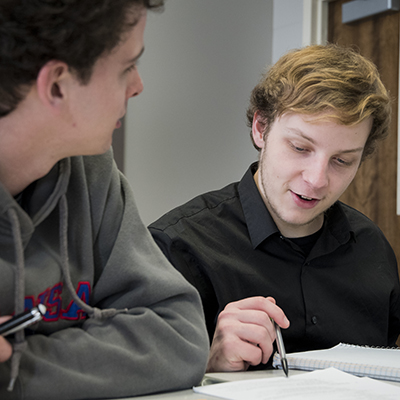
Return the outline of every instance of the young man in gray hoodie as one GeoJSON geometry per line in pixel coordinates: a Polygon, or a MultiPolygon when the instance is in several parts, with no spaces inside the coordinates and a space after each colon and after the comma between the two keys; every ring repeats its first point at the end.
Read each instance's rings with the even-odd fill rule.
{"type": "Polygon", "coordinates": [[[140,94],[143,88],[136,64],[144,49],[143,38],[147,9],[160,7],[163,1],[131,0],[81,0],[43,1],[7,0],[0,3],[0,316],[0,322],[40,304],[48,308],[42,321],[10,336],[0,338],[0,399],[78,399],[123,397],[190,387],[199,382],[204,372],[208,353],[208,341],[198,294],[166,260],[140,221],[129,185],[114,163],[111,151],[112,133],[125,113],[129,98],[140,94]]]}

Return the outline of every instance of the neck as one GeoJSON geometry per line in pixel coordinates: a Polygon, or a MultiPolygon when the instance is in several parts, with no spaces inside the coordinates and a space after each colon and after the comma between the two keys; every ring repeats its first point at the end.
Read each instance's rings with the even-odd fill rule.
{"type": "MultiPolygon", "coordinates": [[[[0,181],[13,197],[14,196],[21,192],[33,182],[47,174],[53,166],[55,164],[47,164],[44,162],[38,162],[37,158],[31,159],[28,157],[24,158],[22,152],[11,159],[11,155],[16,153],[11,152],[5,157],[2,151],[0,151],[0,181]]],[[[1,140],[0,142],[0,148],[1,146],[1,140]]]]}
{"type": "Polygon", "coordinates": [[[18,115],[13,113],[0,119],[0,181],[7,190],[14,196],[21,192],[34,181],[46,175],[60,158],[54,157],[47,149],[51,148],[50,142],[43,129],[35,129],[34,119],[25,119],[32,122],[29,126],[21,124],[22,118],[18,120],[18,115]]]}

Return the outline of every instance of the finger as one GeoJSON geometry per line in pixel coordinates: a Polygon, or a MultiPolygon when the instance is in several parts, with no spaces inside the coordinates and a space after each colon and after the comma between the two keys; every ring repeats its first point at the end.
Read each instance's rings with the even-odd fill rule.
{"type": "Polygon", "coordinates": [[[1,316],[0,319],[0,324],[3,323],[12,318],[12,316],[1,316]]]}
{"type": "Polygon", "coordinates": [[[234,312],[234,310],[257,310],[265,312],[268,316],[274,320],[279,326],[285,329],[289,327],[290,323],[282,309],[276,305],[275,299],[271,297],[266,298],[261,296],[257,296],[255,297],[251,297],[234,302],[230,303],[226,306],[224,311],[234,312]]]}
{"type": "Polygon", "coordinates": [[[273,304],[275,307],[270,310],[269,312],[269,316],[282,328],[286,329],[290,326],[290,322],[283,311],[280,307],[276,306],[276,302],[274,298],[270,297],[267,297],[266,300],[273,304]]]}
{"type": "Polygon", "coordinates": [[[218,321],[221,324],[229,323],[229,321],[235,321],[239,322],[243,324],[251,324],[258,325],[262,326],[266,328],[272,326],[271,319],[268,314],[263,311],[258,310],[246,309],[226,309],[221,312],[218,317],[218,321]]]}
{"type": "Polygon", "coordinates": [[[242,371],[248,369],[248,365],[258,365],[262,359],[262,350],[257,345],[247,342],[241,340],[237,337],[230,337],[220,341],[216,341],[214,340],[211,347],[209,361],[207,369],[208,372],[227,371],[242,371]]]}
{"type": "Polygon", "coordinates": [[[272,348],[276,335],[273,323],[266,313],[258,310],[237,310],[234,312],[225,312],[225,310],[219,315],[216,328],[215,336],[226,337],[234,336],[245,342],[259,344],[263,351],[269,354],[272,352],[272,348]]]}
{"type": "Polygon", "coordinates": [[[239,353],[241,357],[244,361],[250,365],[255,366],[259,365],[261,363],[266,364],[270,358],[273,352],[273,346],[270,340],[259,344],[242,342],[244,343],[239,353]]]}
{"type": "Polygon", "coordinates": [[[0,362],[4,362],[8,360],[11,357],[12,353],[12,347],[11,345],[4,337],[0,336],[0,362]]]}
{"type": "Polygon", "coordinates": [[[273,344],[276,338],[275,330],[269,331],[265,329],[256,329],[250,332],[246,332],[244,336],[238,336],[245,342],[245,337],[249,338],[248,342],[255,346],[261,350],[260,356],[257,360],[257,364],[252,364],[249,359],[249,363],[252,365],[257,365],[261,362],[265,364],[267,363],[273,353],[274,349],[273,344]]]}
{"type": "MultiPolygon", "coordinates": [[[[0,362],[4,362],[8,360],[11,357],[12,353],[12,347],[11,345],[4,337],[0,336],[0,362]]],[[[5,322],[12,318],[12,316],[4,316],[0,317],[0,324],[5,322]]]]}
{"type": "MultiPolygon", "coordinates": [[[[270,316],[264,311],[249,309],[240,309],[236,307],[231,303],[218,315],[217,328],[223,335],[233,333],[240,337],[243,341],[248,341],[252,343],[263,344],[267,342],[274,342],[276,335],[275,328],[270,316]]],[[[262,298],[264,302],[268,302],[273,305],[269,300],[262,298]]],[[[270,345],[268,344],[263,345],[269,349],[270,345]]]]}
{"type": "Polygon", "coordinates": [[[225,331],[226,336],[233,335],[239,339],[244,344],[240,353],[250,365],[258,365],[259,362],[267,363],[273,352],[273,343],[276,338],[276,333],[272,322],[268,318],[268,327],[255,324],[248,324],[238,323],[232,328],[224,331],[224,327],[219,331],[223,335],[225,331]],[[254,347],[258,347],[255,350],[254,347]],[[251,347],[248,346],[250,343],[251,347]],[[246,353],[242,352],[246,351],[246,353]]]}
{"type": "Polygon", "coordinates": [[[266,297],[266,300],[270,301],[271,303],[276,304],[276,300],[272,297],[268,296],[270,297],[266,297]]]}
{"type": "MultiPolygon", "coordinates": [[[[263,311],[265,311],[266,301],[268,300],[264,297],[260,296],[253,296],[255,297],[250,297],[239,300],[238,301],[229,303],[226,307],[227,308],[231,307],[241,309],[257,309],[263,311]]],[[[271,301],[268,302],[271,303],[271,301]]]]}
{"type": "Polygon", "coordinates": [[[269,325],[265,326],[254,324],[246,324],[240,323],[236,325],[232,331],[232,333],[239,337],[241,340],[252,343],[259,344],[268,341],[272,343],[275,340],[276,336],[275,330],[272,323],[269,320],[269,325]]]}
{"type": "Polygon", "coordinates": [[[252,366],[256,366],[260,364],[263,360],[263,352],[261,348],[257,344],[251,343],[247,343],[243,342],[243,346],[240,350],[241,354],[240,353],[241,359],[245,361],[245,363],[252,366]]]}

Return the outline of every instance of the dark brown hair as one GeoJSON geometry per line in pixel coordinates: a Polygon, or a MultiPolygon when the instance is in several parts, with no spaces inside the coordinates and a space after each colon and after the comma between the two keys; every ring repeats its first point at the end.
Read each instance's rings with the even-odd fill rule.
{"type": "Polygon", "coordinates": [[[136,24],[141,14],[143,9],[162,8],[164,0],[5,0],[1,0],[0,5],[0,117],[6,115],[16,108],[19,103],[25,96],[28,89],[36,79],[41,68],[50,60],[57,60],[65,62],[77,76],[83,85],[90,80],[93,67],[99,57],[106,54],[116,47],[122,38],[124,33],[136,24]]]}

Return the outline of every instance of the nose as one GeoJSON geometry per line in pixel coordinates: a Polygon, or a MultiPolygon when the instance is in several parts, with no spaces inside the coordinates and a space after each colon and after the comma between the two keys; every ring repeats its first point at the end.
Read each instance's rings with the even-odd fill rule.
{"type": "Polygon", "coordinates": [[[128,99],[132,97],[138,96],[143,90],[144,86],[141,78],[138,72],[136,70],[136,73],[132,75],[131,81],[128,86],[126,95],[128,99]]]}
{"type": "Polygon", "coordinates": [[[303,172],[303,179],[313,187],[313,188],[318,189],[328,186],[329,180],[328,167],[329,167],[328,163],[324,160],[319,160],[318,162],[310,163],[306,167],[303,172]]]}

